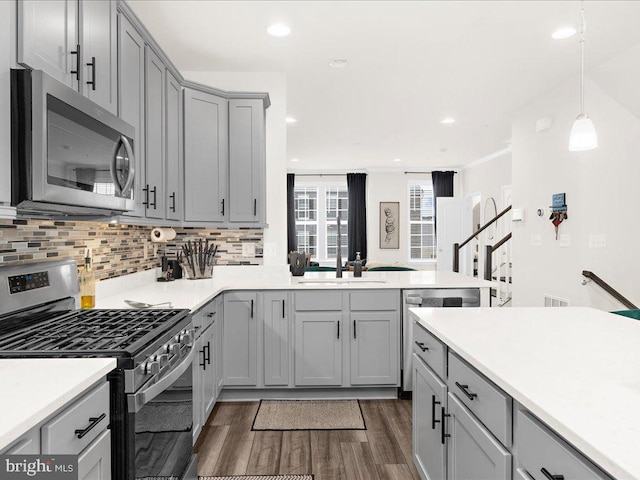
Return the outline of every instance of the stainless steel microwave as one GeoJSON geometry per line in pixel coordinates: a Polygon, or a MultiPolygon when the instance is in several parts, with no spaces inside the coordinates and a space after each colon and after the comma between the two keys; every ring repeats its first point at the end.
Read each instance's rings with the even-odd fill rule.
{"type": "Polygon", "coordinates": [[[134,209],[135,157],[135,128],[104,110],[82,95],[41,71],[12,69],[11,74],[11,100],[12,204],[25,213],[52,215],[113,215],[134,209]]]}

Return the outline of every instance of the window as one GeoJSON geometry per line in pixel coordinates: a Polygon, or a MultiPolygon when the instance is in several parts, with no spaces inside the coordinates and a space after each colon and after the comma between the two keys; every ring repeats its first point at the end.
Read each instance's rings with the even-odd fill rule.
{"type": "Polygon", "coordinates": [[[324,261],[337,258],[337,219],[340,215],[342,257],[346,259],[348,246],[347,231],[348,196],[346,183],[328,183],[324,182],[303,184],[296,186],[294,193],[296,226],[298,246],[298,251],[304,252],[316,261],[324,261]]]}
{"type": "Polygon", "coordinates": [[[414,180],[409,183],[409,203],[410,249],[410,260],[415,261],[435,259],[436,255],[436,243],[434,223],[433,188],[430,181],[421,181],[419,182],[414,180]]]}

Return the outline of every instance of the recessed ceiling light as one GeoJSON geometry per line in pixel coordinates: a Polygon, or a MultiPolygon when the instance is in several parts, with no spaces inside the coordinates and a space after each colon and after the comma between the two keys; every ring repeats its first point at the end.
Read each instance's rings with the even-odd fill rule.
{"type": "Polygon", "coordinates": [[[299,160],[300,159],[294,158],[290,160],[292,161],[290,162],[298,162],[299,160]]]}
{"type": "Polygon", "coordinates": [[[455,123],[455,119],[450,117],[448,117],[443,119],[439,122],[442,124],[451,124],[455,123]]]}
{"type": "Polygon", "coordinates": [[[577,30],[573,27],[567,26],[563,27],[561,27],[554,31],[551,35],[553,39],[564,39],[569,38],[576,34],[577,30]]]}
{"type": "Polygon", "coordinates": [[[286,118],[286,123],[295,123],[298,121],[293,117],[289,117],[291,116],[287,117],[286,118]]]}
{"type": "Polygon", "coordinates": [[[286,36],[290,34],[290,28],[285,25],[281,24],[276,24],[269,27],[268,26],[267,32],[271,35],[277,37],[282,37],[286,36]]]}
{"type": "Polygon", "coordinates": [[[395,158],[394,160],[393,158],[393,162],[400,162],[403,160],[399,158],[395,158]]]}
{"type": "Polygon", "coordinates": [[[347,67],[349,63],[348,59],[344,58],[333,58],[329,63],[330,66],[336,68],[342,68],[347,67]]]}

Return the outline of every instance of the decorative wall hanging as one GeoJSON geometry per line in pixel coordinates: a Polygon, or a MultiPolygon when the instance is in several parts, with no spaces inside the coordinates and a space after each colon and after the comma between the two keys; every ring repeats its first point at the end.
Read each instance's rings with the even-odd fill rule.
{"type": "Polygon", "coordinates": [[[559,193],[552,196],[551,214],[549,218],[552,222],[555,228],[556,240],[558,239],[558,228],[561,223],[568,218],[567,214],[566,195],[565,193],[559,193]]]}
{"type": "Polygon", "coordinates": [[[380,249],[399,249],[399,202],[380,202],[380,249]]]}

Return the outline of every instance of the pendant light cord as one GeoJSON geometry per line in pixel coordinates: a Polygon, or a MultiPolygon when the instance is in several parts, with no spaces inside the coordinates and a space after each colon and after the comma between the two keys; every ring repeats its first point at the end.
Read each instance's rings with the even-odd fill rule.
{"type": "Polygon", "coordinates": [[[585,59],[585,25],[584,4],[584,0],[582,0],[581,17],[580,37],[581,51],[581,64],[580,87],[580,114],[584,116],[584,81],[585,59]]]}

